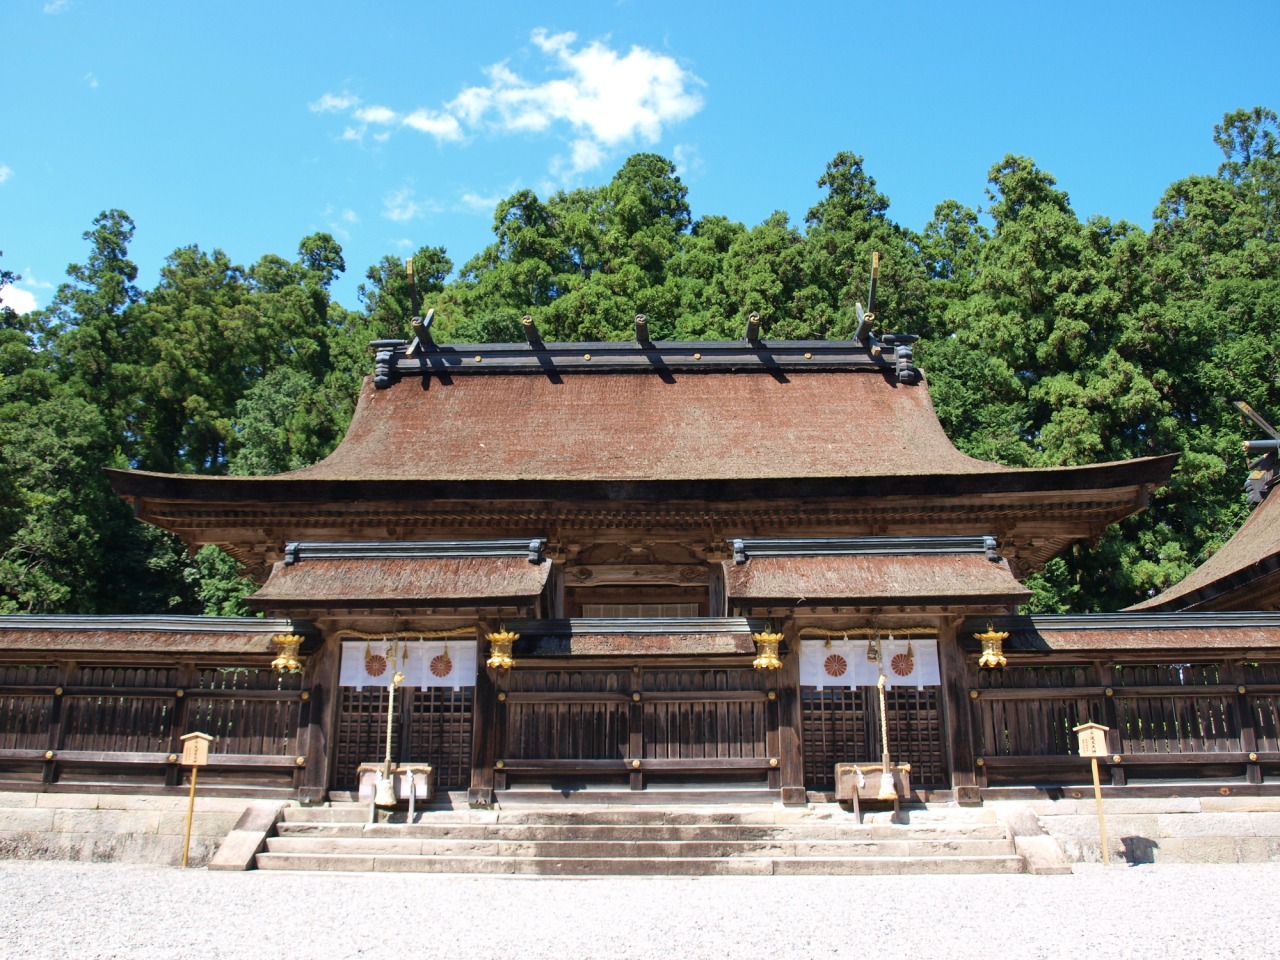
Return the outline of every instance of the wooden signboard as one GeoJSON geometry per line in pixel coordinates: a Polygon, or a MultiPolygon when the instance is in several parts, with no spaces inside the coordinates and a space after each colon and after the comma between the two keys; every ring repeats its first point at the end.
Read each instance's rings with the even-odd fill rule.
{"type": "Polygon", "coordinates": [[[183,744],[182,764],[191,767],[191,783],[182,862],[183,867],[188,866],[190,839],[194,809],[197,777],[199,768],[208,764],[209,744],[214,737],[201,732],[192,732],[180,737],[183,744]]]}
{"type": "Polygon", "coordinates": [[[180,738],[183,743],[183,750],[181,763],[185,766],[198,767],[208,765],[209,745],[214,737],[200,732],[194,732],[185,735],[180,738]]]}
{"type": "Polygon", "coordinates": [[[1106,735],[1109,731],[1108,727],[1093,722],[1089,722],[1072,728],[1079,736],[1079,756],[1084,757],[1102,757],[1108,754],[1106,735]]]}
{"type": "Polygon", "coordinates": [[[1098,758],[1108,755],[1106,736],[1110,728],[1093,722],[1088,722],[1072,728],[1079,735],[1079,756],[1090,758],[1101,845],[1101,854],[1104,865],[1109,865],[1109,855],[1099,774],[1098,758]]]}

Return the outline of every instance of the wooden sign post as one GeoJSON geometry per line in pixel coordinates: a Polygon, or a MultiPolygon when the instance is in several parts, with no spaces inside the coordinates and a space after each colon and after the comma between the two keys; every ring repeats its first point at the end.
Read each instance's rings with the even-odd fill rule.
{"type": "Polygon", "coordinates": [[[209,744],[214,737],[201,732],[192,732],[180,737],[183,744],[182,764],[191,768],[191,782],[189,804],[187,815],[182,863],[183,868],[188,867],[190,837],[192,828],[198,769],[208,763],[209,744]]]}
{"type": "Polygon", "coordinates": [[[1108,727],[1092,722],[1087,722],[1072,729],[1079,735],[1079,756],[1091,758],[1091,764],[1095,799],[1097,811],[1103,864],[1109,866],[1109,854],[1103,809],[1098,761],[1098,757],[1108,755],[1106,735],[1109,731],[1108,727]]]}

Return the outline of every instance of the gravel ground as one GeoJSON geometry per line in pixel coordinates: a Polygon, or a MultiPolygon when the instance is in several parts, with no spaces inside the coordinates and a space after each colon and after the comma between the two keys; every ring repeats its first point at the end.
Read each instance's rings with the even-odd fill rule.
{"type": "Polygon", "coordinates": [[[520,958],[768,958],[863,957],[882,960],[935,956],[950,959],[1108,957],[1224,960],[1272,955],[1275,921],[1280,915],[1280,864],[1217,866],[1080,866],[1071,877],[987,876],[564,879],[387,874],[226,873],[110,864],[0,862],[0,958],[253,958],[520,958]]]}

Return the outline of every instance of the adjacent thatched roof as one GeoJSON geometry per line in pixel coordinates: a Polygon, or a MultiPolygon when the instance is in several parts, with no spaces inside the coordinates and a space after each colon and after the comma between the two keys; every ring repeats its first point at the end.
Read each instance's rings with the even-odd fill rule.
{"type": "Polygon", "coordinates": [[[1006,562],[993,562],[979,554],[962,555],[918,556],[760,557],[743,564],[724,561],[726,591],[732,603],[759,605],[870,604],[887,603],[917,605],[977,604],[1006,606],[1027,601],[1032,594],[1011,575],[1006,562]]]}
{"type": "Polygon", "coordinates": [[[1124,612],[1115,614],[1014,617],[995,618],[991,621],[975,618],[966,621],[959,633],[960,643],[975,652],[982,646],[973,634],[986,632],[989,622],[997,631],[1010,633],[1003,650],[1008,653],[1078,653],[1082,655],[1105,655],[1167,652],[1180,657],[1209,652],[1216,656],[1226,651],[1237,651],[1246,656],[1249,651],[1280,649],[1280,614],[1265,612],[1241,613],[1152,613],[1124,612]]]}
{"type": "Polygon", "coordinates": [[[271,638],[281,634],[308,634],[314,632],[311,626],[283,619],[145,616],[27,616],[0,616],[0,651],[91,651],[105,653],[134,653],[271,654],[279,652],[271,638]]]}
{"type": "Polygon", "coordinates": [[[277,563],[264,587],[248,599],[251,607],[277,611],[323,603],[338,605],[372,606],[420,603],[436,606],[488,606],[532,604],[545,586],[551,565],[549,559],[533,564],[522,558],[500,557],[442,558],[385,557],[314,560],[294,565],[277,563]]]}
{"type": "Polygon", "coordinates": [[[1280,495],[1273,493],[1257,507],[1231,539],[1210,558],[1180,582],[1162,593],[1129,609],[1135,610],[1158,611],[1194,610],[1268,610],[1280,607],[1280,495]]]}

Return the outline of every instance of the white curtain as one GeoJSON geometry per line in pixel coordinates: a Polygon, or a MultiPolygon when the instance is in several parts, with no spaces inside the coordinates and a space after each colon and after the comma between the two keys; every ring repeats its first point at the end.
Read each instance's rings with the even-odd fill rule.
{"type": "MultiPolygon", "coordinates": [[[[880,666],[866,658],[870,642],[867,638],[850,639],[837,637],[828,639],[803,639],[801,645],[800,684],[820,688],[833,687],[877,686],[880,666]]],[[[887,634],[879,641],[887,687],[938,685],[940,680],[936,639],[898,638],[889,639],[887,634]]]]}
{"type": "Polygon", "coordinates": [[[850,687],[876,684],[878,677],[876,664],[867,660],[868,641],[864,639],[831,638],[829,642],[825,639],[804,639],[801,643],[800,684],[820,688],[826,687],[850,687]]]}
{"type": "Polygon", "coordinates": [[[404,685],[416,687],[445,686],[456,689],[475,684],[477,663],[476,642],[468,637],[454,640],[345,641],[343,645],[339,684],[360,689],[366,686],[388,686],[395,671],[399,669],[405,676],[404,685]],[[391,656],[394,652],[395,666],[391,666],[391,656]]]}

